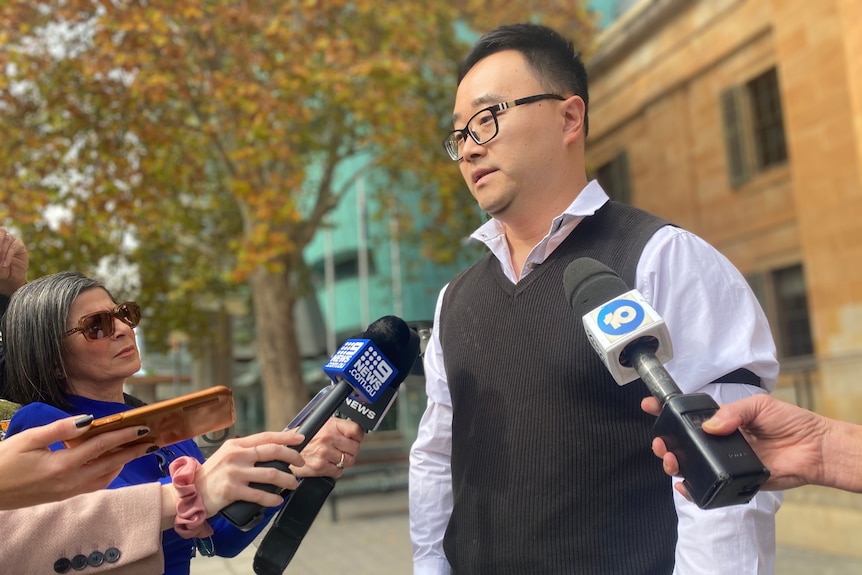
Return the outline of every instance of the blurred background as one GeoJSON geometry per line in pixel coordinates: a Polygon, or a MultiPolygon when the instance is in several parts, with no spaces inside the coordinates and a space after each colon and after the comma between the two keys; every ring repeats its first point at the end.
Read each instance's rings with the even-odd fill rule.
{"type": "MultiPolygon", "coordinates": [[[[151,402],[218,384],[233,388],[238,416],[235,428],[206,442],[283,426],[326,381],[320,368],[339,344],[384,314],[400,315],[428,339],[438,289],[482,252],[465,238],[484,220],[440,144],[450,127],[457,63],[478,35],[503,23],[530,20],[549,24],[575,40],[589,65],[591,130],[587,143],[588,168],[613,198],[646,209],[696,233],[717,247],[745,274],[770,319],[782,366],[776,396],[829,416],[862,424],[862,206],[862,4],[856,0],[626,0],[429,3],[414,1],[187,0],[183,2],[126,0],[0,1],[0,223],[24,239],[30,251],[30,278],[72,268],[105,280],[117,299],[142,303],[143,370],[129,382],[129,393],[151,402]]],[[[861,558],[862,497],[809,487],[789,492],[778,518],[780,544],[861,558]]],[[[369,462],[403,465],[425,403],[421,365],[416,365],[383,427],[362,448],[369,462]]]]}

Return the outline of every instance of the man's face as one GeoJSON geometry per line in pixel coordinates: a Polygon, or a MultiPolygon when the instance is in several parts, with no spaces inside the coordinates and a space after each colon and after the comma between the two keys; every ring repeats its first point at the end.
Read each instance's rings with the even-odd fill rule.
{"type": "MultiPolygon", "coordinates": [[[[462,158],[459,162],[462,175],[480,208],[496,218],[504,220],[507,214],[517,215],[531,209],[530,203],[538,200],[540,195],[530,193],[550,182],[548,178],[562,150],[562,139],[554,136],[562,133],[563,116],[560,112],[563,102],[556,100],[542,100],[497,112],[499,130],[495,138],[480,146],[468,137],[461,147],[462,158]]],[[[546,92],[528,65],[522,54],[516,51],[503,51],[480,60],[465,76],[457,89],[453,118],[453,126],[459,130],[477,111],[492,105],[546,92]]]]}

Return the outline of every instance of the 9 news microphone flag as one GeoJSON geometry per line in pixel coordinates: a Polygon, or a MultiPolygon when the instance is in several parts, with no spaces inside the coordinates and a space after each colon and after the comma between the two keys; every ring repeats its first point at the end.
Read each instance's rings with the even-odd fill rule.
{"type": "MultiPolygon", "coordinates": [[[[408,373],[418,351],[409,349],[410,341],[410,329],[403,320],[394,316],[385,316],[370,324],[361,338],[347,340],[336,352],[323,368],[333,381],[330,391],[313,399],[314,407],[302,409],[308,413],[299,424],[298,432],[305,436],[303,442],[291,448],[301,452],[354,390],[365,401],[374,402],[384,390],[396,380],[400,382],[408,373]]],[[[251,502],[237,501],[222,509],[220,513],[234,525],[247,532],[264,518],[262,506],[251,502]]],[[[256,464],[288,471],[290,467],[279,460],[256,464]]],[[[280,491],[274,485],[251,484],[255,487],[274,493],[280,491]]]]}
{"type": "MultiPolygon", "coordinates": [[[[297,489],[289,497],[288,501],[275,517],[273,524],[262,541],[255,555],[253,567],[257,575],[280,575],[294,556],[301,542],[335,484],[335,479],[326,477],[312,477],[301,480],[297,489]]],[[[395,371],[385,388],[376,390],[375,398],[369,401],[370,405],[386,403],[385,412],[392,400],[387,392],[400,386],[409,373],[419,354],[419,338],[417,333],[402,320],[394,316],[386,316],[369,326],[364,335],[377,344],[384,363],[395,371]]],[[[357,421],[368,432],[369,421],[377,420],[377,425],[384,414],[367,421],[367,410],[364,415],[365,421],[357,421]]],[[[341,396],[341,404],[335,409],[343,409],[346,396],[341,396]]],[[[349,370],[350,366],[338,368],[349,370]]],[[[380,373],[387,371],[385,366],[380,373]]]]}

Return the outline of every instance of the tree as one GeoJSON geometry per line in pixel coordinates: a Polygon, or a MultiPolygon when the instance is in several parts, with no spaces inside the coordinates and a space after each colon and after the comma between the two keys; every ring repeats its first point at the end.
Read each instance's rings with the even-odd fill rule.
{"type": "Polygon", "coordinates": [[[439,152],[439,141],[448,129],[456,63],[466,48],[456,33],[458,21],[483,31],[502,19],[539,18],[589,37],[589,21],[579,3],[534,2],[530,3],[468,2],[464,6],[412,1],[387,3],[335,0],[10,0],[0,11],[0,64],[6,72],[0,80],[0,184],[0,215],[26,230],[29,243],[36,248],[37,275],[64,268],[91,269],[95,262],[111,257],[130,260],[138,267],[140,299],[150,310],[147,321],[148,344],[163,345],[171,329],[183,329],[197,339],[205,325],[201,314],[244,284],[249,287],[255,312],[257,347],[263,375],[268,426],[278,428],[306,401],[292,319],[293,303],[301,292],[303,250],[350,184],[335,186],[347,158],[365,157],[363,168],[385,174],[394,190],[399,182],[422,182],[415,200],[431,215],[439,237],[458,225],[465,195],[457,174],[439,152]]]}

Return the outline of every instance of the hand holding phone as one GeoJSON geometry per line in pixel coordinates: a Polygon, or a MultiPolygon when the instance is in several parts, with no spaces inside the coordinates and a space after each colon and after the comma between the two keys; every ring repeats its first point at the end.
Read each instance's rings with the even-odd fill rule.
{"type": "Polygon", "coordinates": [[[139,437],[126,445],[141,443],[154,443],[160,447],[230,427],[236,419],[231,390],[224,386],[216,386],[204,390],[96,419],[85,433],[73,439],[63,441],[66,447],[71,448],[94,436],[109,431],[133,426],[146,427],[151,431],[147,434],[139,437]]]}

